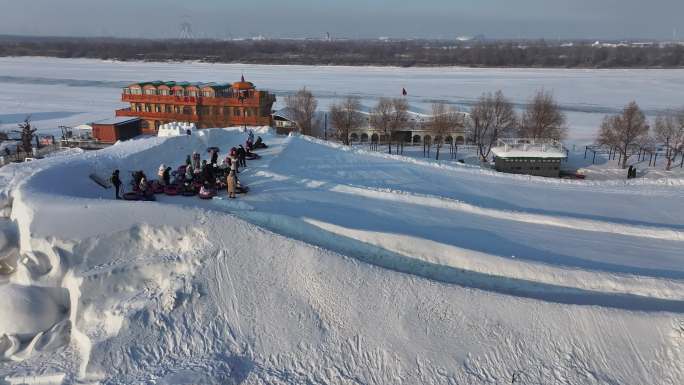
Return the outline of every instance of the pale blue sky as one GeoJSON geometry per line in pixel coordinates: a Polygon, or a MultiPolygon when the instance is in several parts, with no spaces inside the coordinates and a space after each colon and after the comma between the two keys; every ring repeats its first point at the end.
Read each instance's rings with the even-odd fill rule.
{"type": "Polygon", "coordinates": [[[424,37],[453,38],[460,35],[483,35],[495,38],[629,38],[670,39],[675,28],[684,37],[684,0],[397,0],[184,0],[0,0],[0,34],[150,37],[178,37],[181,23],[187,21],[191,23],[194,35],[201,37],[224,38],[262,35],[272,37],[318,37],[328,32],[337,37],[424,37]]]}

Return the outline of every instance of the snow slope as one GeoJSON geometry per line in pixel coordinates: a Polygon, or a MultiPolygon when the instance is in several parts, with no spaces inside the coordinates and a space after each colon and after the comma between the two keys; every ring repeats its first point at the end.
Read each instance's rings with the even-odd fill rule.
{"type": "Polygon", "coordinates": [[[100,151],[66,155],[0,169],[0,196],[7,218],[1,220],[4,271],[0,269],[0,292],[24,299],[22,311],[0,306],[4,318],[0,325],[1,376],[7,383],[310,384],[482,384],[515,383],[572,384],[681,384],[684,380],[684,216],[682,180],[674,178],[631,182],[569,181],[496,174],[466,166],[446,165],[352,149],[299,136],[279,137],[258,128],[269,147],[239,175],[252,190],[236,200],[158,196],[158,202],[112,201],[112,193],[87,179],[92,172],[105,176],[118,167],[124,176],[138,168],[153,176],[160,163],[179,165],[192,150],[205,154],[208,146],[219,146],[223,154],[245,138],[239,129],[203,130],[192,136],[132,140],[100,151]],[[50,296],[32,296],[35,290],[49,292],[50,296]],[[40,322],[23,323],[40,316],[40,322]]]}

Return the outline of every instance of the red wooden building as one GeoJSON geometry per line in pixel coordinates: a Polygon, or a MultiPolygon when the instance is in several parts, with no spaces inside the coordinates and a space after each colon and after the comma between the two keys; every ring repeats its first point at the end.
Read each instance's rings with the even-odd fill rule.
{"type": "Polygon", "coordinates": [[[123,118],[119,117],[117,118],[95,122],[91,123],[92,131],[92,137],[103,143],[114,143],[120,140],[125,140],[133,138],[141,134],[141,120],[137,118],[123,118]]]}
{"type": "Polygon", "coordinates": [[[230,84],[171,82],[158,81],[132,84],[123,89],[122,101],[130,103],[130,107],[117,110],[115,115],[120,116],[140,117],[141,121],[141,128],[143,134],[155,134],[161,124],[175,121],[195,123],[200,128],[252,125],[259,126],[272,124],[271,111],[276,96],[266,91],[256,89],[253,83],[245,81],[243,76],[241,81],[230,84]]]}

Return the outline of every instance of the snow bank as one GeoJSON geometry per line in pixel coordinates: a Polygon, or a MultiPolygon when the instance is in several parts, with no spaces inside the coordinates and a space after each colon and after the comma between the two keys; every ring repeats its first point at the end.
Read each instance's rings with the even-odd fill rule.
{"type": "Polygon", "coordinates": [[[65,316],[64,304],[65,292],[53,289],[34,286],[24,286],[12,284],[2,284],[0,288],[0,315],[0,335],[5,334],[23,336],[31,336],[48,329],[65,316]]]}

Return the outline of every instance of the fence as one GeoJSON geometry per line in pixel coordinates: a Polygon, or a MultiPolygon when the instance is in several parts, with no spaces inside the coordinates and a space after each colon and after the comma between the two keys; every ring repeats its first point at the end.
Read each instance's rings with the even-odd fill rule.
{"type": "Polygon", "coordinates": [[[63,147],[59,143],[55,143],[57,144],[46,145],[39,148],[33,148],[31,152],[18,151],[13,154],[4,155],[0,156],[0,167],[10,163],[23,162],[27,159],[35,158],[39,158],[51,153],[59,150],[63,147]]]}

